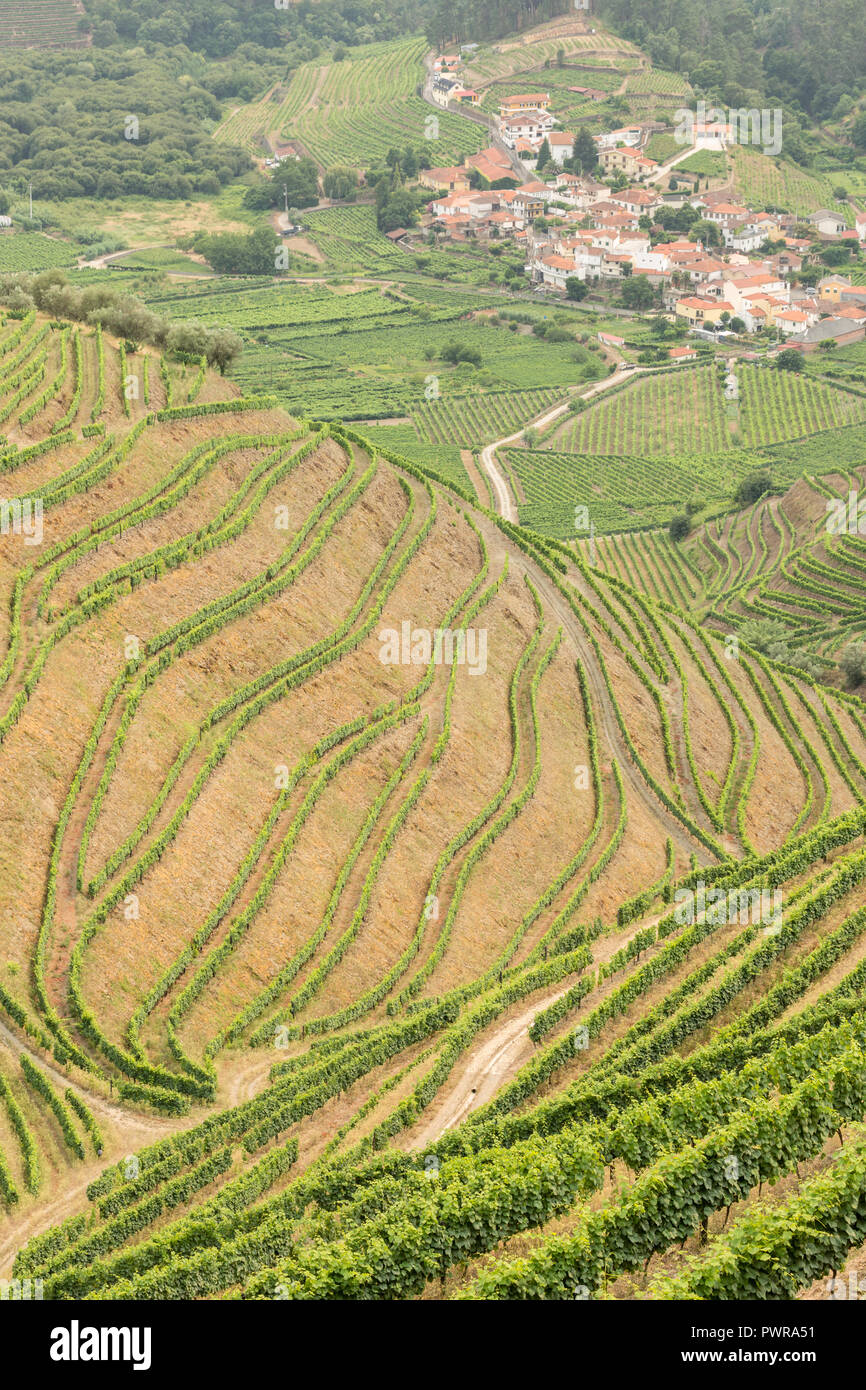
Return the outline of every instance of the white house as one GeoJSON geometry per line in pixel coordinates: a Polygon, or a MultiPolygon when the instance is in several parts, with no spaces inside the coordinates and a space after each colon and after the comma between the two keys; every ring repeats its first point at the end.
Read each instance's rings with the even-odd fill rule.
{"type": "Polygon", "coordinates": [[[552,131],[548,138],[552,159],[560,168],[571,155],[574,143],[574,135],[570,132],[560,132],[552,131]]]}
{"type": "Polygon", "coordinates": [[[815,227],[820,234],[830,236],[837,236],[842,234],[846,228],[845,219],[838,214],[826,209],[819,209],[807,216],[805,220],[815,227]]]}
{"type": "Polygon", "coordinates": [[[534,145],[539,144],[552,133],[555,119],[549,112],[537,110],[524,111],[504,118],[500,121],[500,134],[505,144],[510,148],[516,148],[518,141],[526,141],[534,145]]]}
{"type": "Polygon", "coordinates": [[[541,258],[538,264],[538,273],[543,283],[547,284],[559,289],[565,289],[567,279],[575,275],[575,267],[571,258],[555,255],[550,255],[541,258]]]}
{"type": "Polygon", "coordinates": [[[462,83],[457,78],[443,74],[434,78],[431,89],[433,100],[442,107],[447,107],[450,101],[455,98],[456,92],[462,87],[462,83]]]}
{"type": "Polygon", "coordinates": [[[750,222],[737,225],[727,225],[722,227],[722,234],[725,246],[733,250],[743,253],[747,253],[758,249],[766,239],[766,232],[760,227],[750,222]]]}
{"type": "Polygon", "coordinates": [[[642,136],[642,127],[635,125],[603,133],[595,138],[600,151],[612,149],[621,145],[636,147],[640,144],[642,136]]]}

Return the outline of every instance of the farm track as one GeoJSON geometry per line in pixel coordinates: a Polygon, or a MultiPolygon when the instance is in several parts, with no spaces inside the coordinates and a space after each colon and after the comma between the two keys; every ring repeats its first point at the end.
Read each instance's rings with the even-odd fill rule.
{"type": "MultiPolygon", "coordinates": [[[[531,1058],[538,1048],[527,1033],[536,1016],[567,993],[568,986],[546,993],[529,1008],[497,1025],[490,1035],[482,1035],[476,1046],[470,1049],[465,1062],[449,1091],[421,1127],[410,1135],[407,1147],[412,1150],[424,1149],[475,1109],[489,1101],[531,1058]]],[[[592,968],[604,965],[641,930],[656,924],[671,909],[666,909],[646,917],[636,930],[609,933],[595,943],[592,968]]],[[[605,980],[587,998],[582,1007],[595,1007],[620,981],[613,975],[605,980]]]]}
{"type": "MultiPolygon", "coordinates": [[[[495,455],[498,450],[520,439],[528,427],[543,430],[568,411],[570,398],[533,420],[529,421],[517,431],[485,446],[481,451],[480,460],[493,486],[497,504],[497,511],[504,519],[515,525],[519,519],[514,508],[511,489],[496,463],[495,455]]],[[[636,376],[645,369],[638,367],[632,370],[616,372],[608,378],[575,395],[582,399],[589,399],[636,376]]]]}

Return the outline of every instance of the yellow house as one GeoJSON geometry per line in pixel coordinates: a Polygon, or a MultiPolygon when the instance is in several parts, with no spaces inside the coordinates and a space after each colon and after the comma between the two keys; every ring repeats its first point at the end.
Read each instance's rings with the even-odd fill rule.
{"type": "Polygon", "coordinates": [[[818,286],[818,299],[823,304],[840,304],[843,290],[851,289],[850,283],[842,277],[838,276],[823,277],[818,286]]]}
{"type": "Polygon", "coordinates": [[[720,322],[721,316],[726,310],[730,313],[730,306],[723,301],[694,296],[686,296],[678,300],[676,304],[676,316],[681,321],[685,320],[690,327],[702,327],[710,325],[714,326],[720,322]]]}

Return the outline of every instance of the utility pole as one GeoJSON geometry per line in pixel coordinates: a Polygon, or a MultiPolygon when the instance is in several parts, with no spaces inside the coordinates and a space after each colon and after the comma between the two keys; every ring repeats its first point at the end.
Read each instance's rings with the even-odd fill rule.
{"type": "Polygon", "coordinates": [[[288,221],[288,213],[289,209],[287,191],[287,186],[285,183],[283,186],[284,192],[285,208],[287,223],[288,221]]]}
{"type": "Polygon", "coordinates": [[[28,185],[29,195],[29,219],[32,223],[33,217],[32,187],[32,181],[30,181],[28,185]]]}

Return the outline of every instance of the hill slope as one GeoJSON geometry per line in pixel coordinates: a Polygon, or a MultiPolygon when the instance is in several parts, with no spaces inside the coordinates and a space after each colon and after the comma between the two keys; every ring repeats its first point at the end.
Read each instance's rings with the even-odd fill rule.
{"type": "MultiPolygon", "coordinates": [[[[866,705],[767,662],[744,644],[735,660],[685,600],[698,592],[696,560],[665,556],[671,603],[606,556],[592,569],[580,554],[503,522],[452,487],[340,425],[303,421],[206,373],[22,311],[0,324],[2,467],[17,491],[0,547],[5,643],[0,700],[0,765],[8,795],[0,836],[4,952],[0,978],[0,1180],[9,1212],[0,1231],[0,1270],[44,1279],[46,1296],[194,1298],[240,1289],[246,1297],[406,1297],[464,1288],[472,1297],[547,1296],[610,1285],[657,1257],[696,1289],[713,1273],[669,1249],[741,1200],[751,1221],[755,1187],[812,1163],[834,1249],[811,1249],[788,1266],[801,1287],[865,1235],[844,1204],[865,1160],[860,1139],[836,1162],[832,1136],[863,1117],[861,888],[866,872],[866,705]],[[743,1096],[772,1142],[731,1177],[717,1154],[743,1152],[743,1096]],[[735,894],[720,915],[681,905],[704,881],[735,894]],[[782,894],[782,914],[757,912],[750,893],[782,894]],[[488,1268],[501,1242],[530,1263],[488,1268]],[[648,1191],[659,1206],[651,1229],[640,1218],[648,1191]],[[629,1178],[614,1196],[606,1168],[629,1178]]],[[[758,1279],[755,1260],[725,1263],[723,1278],[758,1279]]]]}

